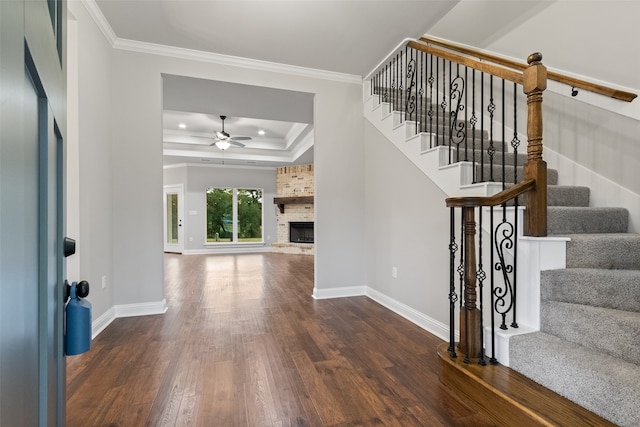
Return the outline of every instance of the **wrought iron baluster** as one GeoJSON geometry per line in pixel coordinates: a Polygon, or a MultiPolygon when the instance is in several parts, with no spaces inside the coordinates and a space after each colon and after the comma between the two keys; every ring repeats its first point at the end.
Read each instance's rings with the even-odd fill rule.
{"type": "MultiPolygon", "coordinates": [[[[464,93],[464,127],[465,131],[464,146],[464,161],[468,161],[468,137],[467,133],[468,127],[468,116],[467,118],[468,110],[468,90],[465,90],[464,93]]],[[[464,68],[464,76],[465,86],[468,87],[468,68],[466,65],[464,68]]]]}
{"type": "MultiPolygon", "coordinates": [[[[429,100],[429,109],[428,113],[429,121],[430,146],[430,148],[434,148],[433,141],[434,141],[433,134],[433,117],[434,113],[433,104],[434,97],[433,96],[433,88],[435,80],[433,73],[433,55],[429,55],[430,63],[430,74],[428,79],[430,91],[429,100]]],[[[437,66],[437,60],[436,62],[436,68],[437,66]]],[[[437,146],[437,139],[436,144],[437,146]]]]}
{"type": "MultiPolygon", "coordinates": [[[[518,130],[517,121],[517,84],[513,83],[513,112],[514,116],[513,120],[514,124],[514,136],[511,142],[514,156],[514,168],[516,171],[514,175],[514,183],[518,183],[517,169],[518,163],[517,161],[518,149],[520,142],[517,135],[518,130]]],[[[514,244],[514,251],[513,286],[513,311],[511,327],[518,328],[517,315],[517,268],[518,240],[516,237],[514,244]]],[[[514,204],[514,223],[516,235],[517,237],[519,216],[518,217],[519,200],[516,196],[514,204]]]]}
{"type": "MultiPolygon", "coordinates": [[[[459,114],[464,111],[465,107],[463,101],[463,95],[465,95],[465,79],[460,76],[459,69],[459,64],[456,67],[456,77],[451,82],[449,97],[451,105],[451,110],[449,116],[450,123],[449,130],[449,136],[450,146],[455,144],[456,152],[456,161],[460,161],[460,146],[463,141],[466,140],[466,123],[459,121],[459,114]]],[[[450,80],[451,78],[451,68],[450,70],[450,80]]]]}
{"type": "MultiPolygon", "coordinates": [[[[410,60],[407,65],[407,79],[408,83],[405,109],[407,116],[407,120],[413,120],[416,109],[416,94],[415,96],[416,82],[415,80],[416,76],[416,62],[413,55],[414,52],[412,48],[410,60]]],[[[417,127],[417,120],[416,125],[417,127]]],[[[417,134],[417,128],[416,131],[417,134]]]]}
{"type": "Polygon", "coordinates": [[[448,146],[448,161],[450,165],[452,161],[451,145],[447,143],[446,139],[446,133],[442,130],[446,128],[446,109],[448,105],[446,95],[447,97],[446,82],[446,68],[447,62],[451,63],[443,59],[442,82],[442,101],[440,105],[442,116],[443,123],[441,127],[437,125],[437,132],[440,132],[442,135],[442,146],[448,146]]]}
{"type": "Polygon", "coordinates": [[[480,302],[479,306],[481,323],[480,342],[480,347],[482,350],[480,358],[478,362],[481,365],[486,366],[484,346],[484,294],[483,290],[484,282],[486,278],[486,274],[483,269],[483,235],[482,231],[483,219],[483,208],[481,207],[477,210],[479,210],[478,244],[478,268],[476,272],[476,278],[478,283],[480,302]]]}
{"type": "Polygon", "coordinates": [[[424,51],[419,53],[420,59],[420,90],[419,88],[420,104],[419,113],[418,115],[420,124],[419,131],[421,133],[425,131],[425,104],[425,90],[424,86],[425,81],[424,79],[426,74],[425,72],[425,55],[424,51]]]}
{"type": "Polygon", "coordinates": [[[493,133],[494,125],[494,114],[496,107],[494,103],[493,94],[493,75],[490,75],[490,97],[489,104],[487,110],[489,113],[490,127],[489,131],[490,135],[489,146],[487,151],[489,158],[489,181],[493,182],[495,181],[493,172],[495,148],[494,143],[494,137],[493,133]]]}
{"type": "Polygon", "coordinates": [[[513,306],[513,288],[511,278],[513,271],[513,265],[508,264],[506,260],[507,256],[506,252],[514,247],[515,233],[514,226],[503,218],[502,222],[495,228],[494,235],[495,247],[498,259],[494,266],[495,271],[502,273],[503,287],[497,286],[494,289],[495,302],[494,303],[494,309],[502,318],[500,329],[506,330],[506,316],[513,306]]]}
{"type": "MultiPolygon", "coordinates": [[[[480,182],[485,182],[484,173],[484,139],[481,141],[480,160],[480,182]]],[[[481,111],[483,110],[484,102],[484,72],[481,72],[481,85],[480,83],[481,91],[481,98],[480,103],[481,111]]],[[[484,122],[484,113],[480,113],[481,127],[481,132],[484,138],[484,133],[485,129],[484,122]]]]}
{"type": "MultiPolygon", "coordinates": [[[[505,80],[501,78],[502,82],[502,101],[501,99],[502,106],[501,110],[502,114],[502,150],[502,191],[506,188],[507,177],[506,170],[506,135],[505,126],[506,118],[505,114],[506,110],[505,95],[505,80]]],[[[506,207],[506,204],[503,205],[506,207]]]]}
{"type": "MultiPolygon", "coordinates": [[[[400,112],[402,109],[403,98],[404,82],[405,78],[403,72],[403,52],[402,49],[399,53],[400,58],[399,61],[399,75],[398,73],[399,78],[398,99],[397,108],[400,112]]],[[[400,116],[400,123],[404,122],[404,112],[400,116]]]]}
{"type": "Polygon", "coordinates": [[[449,246],[450,258],[450,278],[449,295],[448,295],[450,307],[450,329],[449,334],[450,342],[448,350],[451,357],[457,357],[455,349],[455,304],[458,300],[458,296],[455,291],[455,277],[454,273],[455,269],[455,259],[458,246],[456,242],[455,229],[455,208],[451,207],[450,210],[450,242],[449,246]]]}
{"type": "Polygon", "coordinates": [[[391,85],[391,111],[395,110],[396,100],[397,95],[398,97],[398,55],[393,59],[393,64],[392,68],[393,78],[391,85]]]}
{"type": "MultiPolygon", "coordinates": [[[[476,147],[476,126],[477,122],[476,111],[476,82],[475,69],[472,69],[472,88],[471,92],[472,96],[472,113],[470,121],[471,126],[472,138],[472,164],[474,165],[473,170],[473,178],[472,182],[477,184],[478,180],[477,178],[476,147]]],[[[481,142],[482,145],[482,139],[481,142]]]]}
{"type": "Polygon", "coordinates": [[[457,268],[457,270],[459,277],[459,296],[460,294],[459,303],[459,307],[461,311],[464,301],[464,278],[465,268],[464,270],[465,261],[464,257],[465,251],[465,242],[464,238],[465,234],[464,225],[464,214],[461,208],[460,225],[460,262],[457,268]]]}
{"type": "Polygon", "coordinates": [[[495,340],[495,333],[496,335],[495,326],[495,277],[492,266],[494,265],[494,235],[492,231],[494,230],[494,208],[492,205],[489,209],[490,221],[490,229],[491,231],[489,236],[490,240],[490,249],[491,247],[490,256],[490,290],[491,312],[491,323],[492,345],[492,355],[490,359],[490,363],[494,364],[499,363],[496,357],[495,340]]]}

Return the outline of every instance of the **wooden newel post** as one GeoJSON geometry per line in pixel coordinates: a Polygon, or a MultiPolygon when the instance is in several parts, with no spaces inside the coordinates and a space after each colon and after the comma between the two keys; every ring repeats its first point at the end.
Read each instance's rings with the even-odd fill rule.
{"type": "Polygon", "coordinates": [[[482,326],[480,312],[477,306],[476,279],[476,253],[475,238],[476,232],[475,211],[473,207],[463,207],[464,227],[464,264],[465,268],[464,283],[464,303],[460,315],[460,350],[471,358],[480,358],[482,354],[481,340],[482,326]]]}
{"type": "Polygon", "coordinates": [[[528,113],[527,124],[527,130],[528,144],[527,148],[528,160],[525,166],[525,179],[535,179],[535,189],[529,192],[526,199],[526,207],[524,235],[541,237],[547,235],[547,166],[543,158],[543,127],[542,108],[543,92],[546,88],[547,76],[547,69],[541,62],[543,56],[539,53],[533,53],[527,59],[529,66],[524,72],[524,79],[523,84],[524,92],[527,96],[528,113]]]}

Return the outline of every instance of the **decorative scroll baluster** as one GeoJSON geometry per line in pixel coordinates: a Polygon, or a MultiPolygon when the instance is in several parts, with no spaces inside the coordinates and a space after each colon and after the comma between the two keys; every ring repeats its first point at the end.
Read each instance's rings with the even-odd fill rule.
{"type": "Polygon", "coordinates": [[[450,117],[449,136],[450,146],[455,145],[457,154],[456,155],[456,161],[460,161],[460,146],[462,142],[466,140],[466,122],[459,120],[459,114],[464,111],[465,107],[463,100],[463,95],[465,95],[465,79],[460,76],[458,72],[456,77],[451,81],[450,98],[451,106],[450,117]]]}
{"type": "Polygon", "coordinates": [[[408,120],[414,120],[414,114],[416,111],[416,80],[416,62],[413,56],[413,51],[412,49],[410,59],[407,65],[407,73],[406,75],[408,84],[407,85],[406,95],[405,112],[408,120]]]}
{"type": "Polygon", "coordinates": [[[506,325],[506,315],[511,310],[514,303],[511,277],[514,270],[512,265],[507,262],[507,251],[512,249],[514,245],[515,234],[514,225],[507,221],[506,217],[503,213],[503,218],[500,224],[495,228],[494,235],[495,246],[498,259],[494,266],[495,270],[502,273],[503,287],[495,285],[493,292],[495,297],[494,310],[503,317],[499,328],[504,330],[508,329],[506,325]]]}

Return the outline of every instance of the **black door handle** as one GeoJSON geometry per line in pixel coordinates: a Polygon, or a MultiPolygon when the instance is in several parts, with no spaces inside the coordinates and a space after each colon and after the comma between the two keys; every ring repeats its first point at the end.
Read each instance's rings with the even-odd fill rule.
{"type": "Polygon", "coordinates": [[[65,237],[63,241],[63,249],[64,257],[67,257],[72,255],[75,254],[76,250],[76,244],[75,240],[68,237],[65,237]]]}

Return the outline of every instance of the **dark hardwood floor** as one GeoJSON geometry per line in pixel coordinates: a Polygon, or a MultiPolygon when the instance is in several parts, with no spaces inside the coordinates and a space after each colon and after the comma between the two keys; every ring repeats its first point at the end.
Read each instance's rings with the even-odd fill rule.
{"type": "Polygon", "coordinates": [[[313,257],[304,255],[265,254],[221,255],[182,255],[165,254],[165,294],[170,309],[163,315],[116,319],[94,340],[90,353],[68,358],[67,385],[67,423],[69,427],[88,426],[486,426],[495,423],[451,393],[439,380],[437,348],[441,340],[365,297],[346,298],[316,301],[311,297],[313,285],[313,257]]]}

